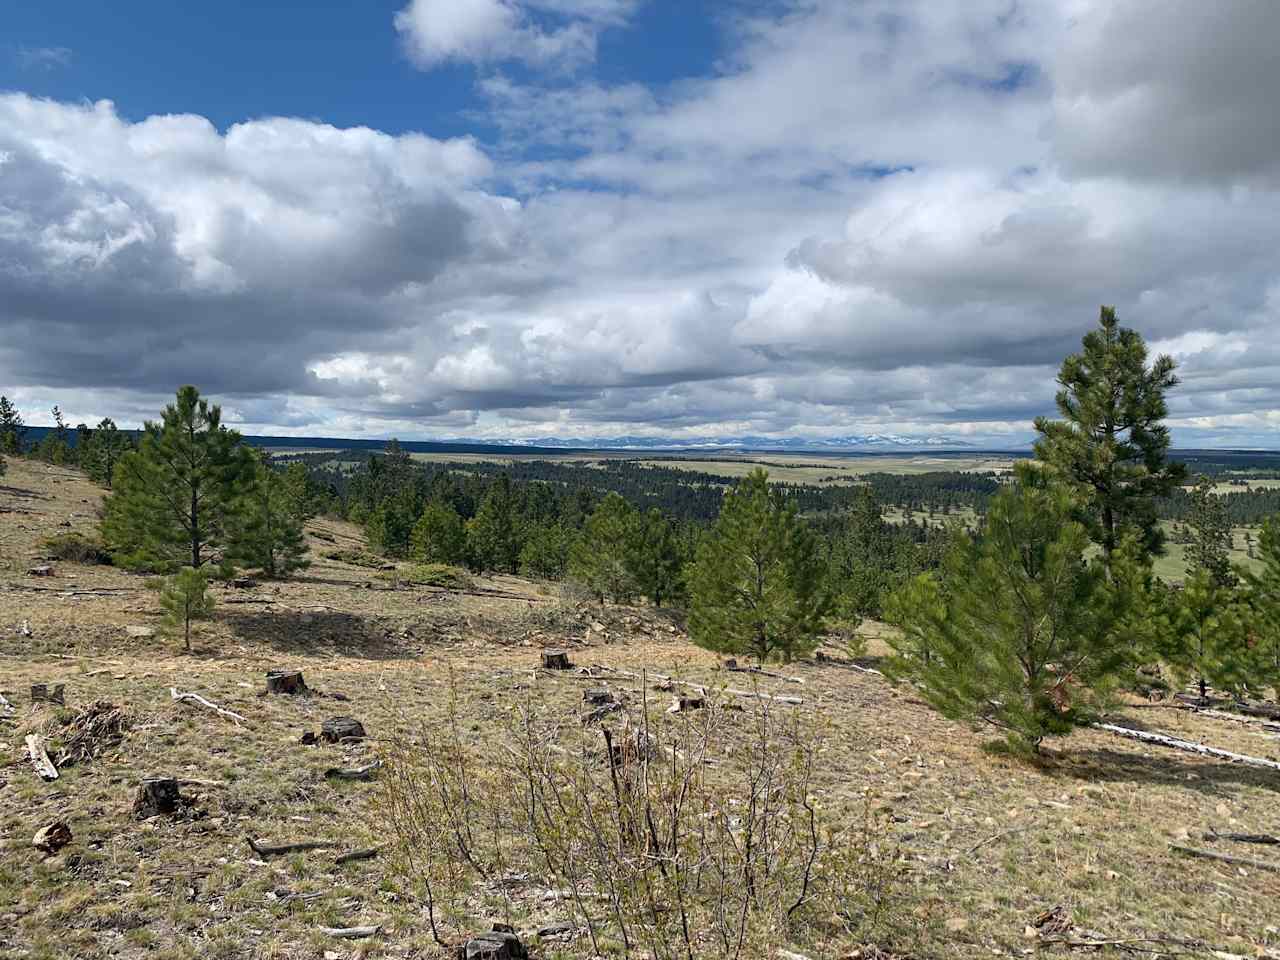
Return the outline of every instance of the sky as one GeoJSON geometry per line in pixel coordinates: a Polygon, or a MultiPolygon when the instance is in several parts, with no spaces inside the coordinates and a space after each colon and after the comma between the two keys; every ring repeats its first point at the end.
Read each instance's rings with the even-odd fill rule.
{"type": "Polygon", "coordinates": [[[1056,369],[1107,306],[1180,365],[1169,416],[1178,446],[1280,447],[1280,5],[1252,0],[965,0],[435,0],[106,4],[70,1],[0,7],[0,388],[38,425],[56,402],[72,423],[110,417],[130,427],[155,416],[179,384],[196,383],[244,433],[364,437],[839,436],[882,432],[1000,447],[1027,443],[1035,415],[1053,413],[1056,369]]]}

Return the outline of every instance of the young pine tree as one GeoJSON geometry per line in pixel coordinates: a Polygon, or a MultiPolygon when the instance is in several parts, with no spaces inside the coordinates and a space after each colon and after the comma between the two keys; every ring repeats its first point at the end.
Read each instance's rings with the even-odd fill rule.
{"type": "MultiPolygon", "coordinates": [[[[1009,746],[1038,751],[1045,736],[1067,733],[1075,724],[1094,716],[1105,703],[1129,657],[1117,627],[1124,614],[1126,597],[1109,582],[1103,563],[1085,560],[1090,541],[1083,525],[1073,519],[1076,505],[1065,487],[1051,483],[1038,471],[1024,464],[1015,484],[993,498],[982,538],[957,537],[937,576],[921,576],[901,587],[887,605],[893,620],[903,628],[890,664],[890,673],[915,681],[927,701],[947,717],[988,724],[1004,732],[1009,746]]],[[[1127,551],[1118,548],[1114,557],[1117,566],[1127,561],[1127,551]]]]}
{"type": "Polygon", "coordinates": [[[1169,431],[1162,421],[1167,413],[1165,393],[1177,384],[1174,360],[1162,355],[1148,366],[1146,345],[1138,332],[1120,327],[1113,308],[1102,307],[1098,327],[1083,338],[1083,352],[1069,356],[1062,364],[1056,401],[1062,420],[1038,417],[1034,423],[1039,436],[1035,446],[1036,457],[1072,487],[1082,506],[1080,513],[1090,538],[1101,547],[1108,564],[1126,534],[1136,534],[1146,555],[1160,552],[1164,540],[1156,519],[1155,500],[1172,492],[1186,474],[1183,464],[1168,462],[1169,431]]]}
{"type": "Polygon", "coordinates": [[[465,565],[467,560],[467,537],[465,525],[456,511],[446,501],[434,500],[429,503],[413,528],[412,535],[412,549],[414,558],[425,563],[440,563],[452,565],[465,565]]]}
{"type": "Polygon", "coordinates": [[[517,513],[515,500],[509,478],[503,475],[492,484],[476,514],[467,525],[469,553],[479,570],[494,570],[510,573],[517,573],[522,543],[520,519],[517,513]]]}
{"type": "Polygon", "coordinates": [[[291,498],[283,475],[272,468],[261,454],[255,457],[253,484],[233,514],[233,534],[228,549],[229,555],[238,566],[258,569],[269,578],[283,578],[310,565],[302,521],[295,514],[296,505],[291,498]]]}
{"type": "Polygon", "coordinates": [[[632,516],[626,538],[625,566],[630,579],[639,593],[652,599],[655,606],[661,607],[663,602],[677,599],[683,591],[683,576],[684,559],[672,524],[656,507],[644,513],[636,512],[632,516]]]}
{"type": "Polygon", "coordinates": [[[147,422],[138,449],[122,456],[115,468],[112,491],[104,504],[103,538],[122,566],[166,572],[182,566],[197,568],[222,556],[237,511],[253,484],[254,466],[248,449],[242,445],[239,434],[222,426],[220,407],[208,404],[193,385],[179,388],[175,402],[165,408],[160,423],[147,422]]]}
{"type": "Polygon", "coordinates": [[[606,597],[620,603],[629,601],[639,589],[633,577],[630,559],[636,511],[619,493],[610,492],[596,506],[584,525],[582,532],[571,549],[569,565],[570,575],[589,589],[602,603],[606,597]]]}
{"type": "Polygon", "coordinates": [[[1257,540],[1257,556],[1261,563],[1260,569],[1245,573],[1245,594],[1251,615],[1249,622],[1252,633],[1250,684],[1259,687],[1270,686],[1276,698],[1280,700],[1280,515],[1269,517],[1264,523],[1257,540]]]}
{"type": "Polygon", "coordinates": [[[94,430],[89,431],[80,453],[81,466],[93,481],[110,489],[116,465],[124,455],[133,449],[133,443],[128,434],[119,430],[111,418],[104,418],[94,430]]]}
{"type": "Polygon", "coordinates": [[[188,653],[191,649],[191,626],[193,621],[204,620],[211,618],[215,603],[213,596],[208,593],[208,576],[206,570],[189,567],[183,567],[174,574],[164,579],[160,586],[159,600],[162,612],[161,625],[165,634],[172,637],[181,632],[184,639],[184,646],[188,653]]]}
{"type": "Polygon", "coordinates": [[[770,490],[765,470],[756,469],[725,496],[718,519],[699,545],[689,576],[691,636],[696,644],[721,653],[754,656],[760,664],[777,655],[786,661],[808,654],[816,647],[830,607],[816,541],[797,514],[794,505],[785,501],[780,491],[770,490]]]}
{"type": "Polygon", "coordinates": [[[0,454],[19,456],[25,452],[26,428],[21,415],[14,404],[7,397],[0,395],[0,454]]]}
{"type": "Polygon", "coordinates": [[[1229,554],[1232,544],[1232,529],[1226,507],[1221,497],[1213,492],[1213,481],[1207,477],[1201,477],[1191,494],[1191,511],[1188,523],[1190,534],[1186,555],[1191,571],[1205,570],[1217,587],[1234,587],[1238,580],[1232,570],[1229,554]]]}
{"type": "Polygon", "coordinates": [[[1246,612],[1230,587],[1220,585],[1207,567],[1194,570],[1180,589],[1171,593],[1161,632],[1162,658],[1181,682],[1195,682],[1201,700],[1206,699],[1210,687],[1236,694],[1248,682],[1250,651],[1246,626],[1246,612]]]}
{"type": "Polygon", "coordinates": [[[72,461],[72,449],[70,443],[70,435],[65,418],[59,407],[55,405],[52,409],[52,413],[54,420],[54,428],[46,434],[39,444],[35,452],[39,459],[51,464],[64,465],[72,461]]]}
{"type": "Polygon", "coordinates": [[[520,571],[524,576],[552,580],[562,580],[568,569],[571,545],[573,541],[572,533],[559,522],[544,522],[530,525],[520,555],[520,571]]]}

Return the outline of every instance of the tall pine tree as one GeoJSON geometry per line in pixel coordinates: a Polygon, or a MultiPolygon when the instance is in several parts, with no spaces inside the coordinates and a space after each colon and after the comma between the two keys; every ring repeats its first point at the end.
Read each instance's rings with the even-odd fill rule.
{"type": "Polygon", "coordinates": [[[248,449],[242,445],[239,434],[222,426],[220,407],[208,404],[193,385],[178,389],[175,402],[164,409],[161,422],[146,422],[138,449],[125,454],[115,467],[112,490],[104,505],[102,537],[122,565],[142,569],[165,571],[187,566],[198,569],[211,561],[221,561],[233,526],[233,515],[253,485],[254,465],[248,449]]]}
{"type": "Polygon", "coordinates": [[[231,521],[232,535],[227,554],[239,566],[258,569],[269,578],[283,578],[310,565],[302,518],[298,514],[298,505],[293,498],[282,474],[272,468],[260,453],[255,459],[253,483],[233,513],[231,521]]]}
{"type": "Polygon", "coordinates": [[[1191,571],[1205,570],[1218,587],[1232,587],[1237,581],[1228,556],[1232,544],[1232,529],[1226,507],[1221,497],[1214,493],[1212,479],[1202,476],[1191,493],[1191,510],[1188,522],[1191,532],[1186,554],[1191,571]]]}
{"type": "Polygon", "coordinates": [[[718,519],[698,547],[697,556],[689,575],[691,636],[696,644],[717,652],[753,656],[761,663],[777,655],[786,661],[809,654],[817,645],[830,605],[815,538],[780,491],[770,489],[766,471],[757,468],[725,496],[718,519]]]}
{"type": "Polygon", "coordinates": [[[116,465],[123,456],[133,449],[133,442],[128,434],[119,430],[111,418],[104,418],[88,435],[80,452],[81,465],[93,481],[103,486],[111,487],[116,465]]]}
{"type": "Polygon", "coordinates": [[[1164,538],[1156,520],[1155,499],[1170,494],[1186,475],[1183,464],[1168,462],[1169,431],[1162,421],[1167,413],[1165,393],[1178,383],[1173,359],[1162,355],[1148,366],[1146,345],[1139,333],[1120,326],[1113,308],[1102,307],[1098,327],[1083,338],[1083,352],[1069,356],[1062,364],[1056,401],[1062,420],[1037,417],[1035,455],[1073,488],[1083,508],[1081,514],[1090,538],[1101,546],[1108,563],[1126,534],[1135,533],[1147,555],[1161,551],[1164,538]]]}
{"type": "Polygon", "coordinates": [[[1261,562],[1260,568],[1245,573],[1246,596],[1250,612],[1249,624],[1252,634],[1250,677],[1251,686],[1262,687],[1270,686],[1276,698],[1280,700],[1280,515],[1269,517],[1264,523],[1258,537],[1257,556],[1261,562]]]}
{"type": "Polygon", "coordinates": [[[26,428],[21,415],[17,408],[6,396],[0,395],[0,454],[21,455],[25,450],[26,428]]]}
{"type": "Polygon", "coordinates": [[[1201,566],[1192,573],[1180,589],[1171,592],[1164,621],[1159,632],[1162,658],[1181,682],[1195,682],[1200,699],[1207,697],[1210,687],[1237,694],[1248,681],[1250,654],[1245,610],[1230,588],[1219,584],[1210,569],[1201,566]]]}
{"type": "Polygon", "coordinates": [[[628,602],[637,591],[630,558],[636,511],[619,493],[610,492],[596,506],[584,525],[583,531],[571,549],[569,564],[570,575],[589,589],[602,602],[607,597],[617,602],[628,602]]]}

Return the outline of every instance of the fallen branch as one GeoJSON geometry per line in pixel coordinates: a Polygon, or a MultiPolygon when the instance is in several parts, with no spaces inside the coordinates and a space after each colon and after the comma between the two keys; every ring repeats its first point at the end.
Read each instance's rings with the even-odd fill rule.
{"type": "Polygon", "coordinates": [[[1280,771],[1280,762],[1268,759],[1239,754],[1225,750],[1166,735],[1142,731],[1107,723],[1092,723],[1091,727],[1123,737],[1154,745],[1175,749],[1246,765],[1280,771]]]}
{"type": "Polygon", "coordinates": [[[328,936],[343,939],[361,939],[375,936],[380,930],[382,925],[362,926],[343,928],[319,927],[320,932],[328,936]]]}
{"type": "Polygon", "coordinates": [[[328,768],[323,775],[328,779],[333,779],[357,781],[368,781],[373,779],[373,775],[382,765],[380,759],[364,766],[353,768],[328,768]]]}
{"type": "MultiPolygon", "coordinates": [[[[684,686],[696,691],[704,696],[719,689],[657,673],[648,673],[643,676],[633,672],[602,665],[594,665],[586,668],[586,677],[592,677],[593,671],[602,670],[615,675],[637,680],[657,680],[661,682],[684,686]]],[[[766,700],[793,705],[803,704],[803,700],[798,697],[775,695],[726,687],[723,692],[736,696],[766,700]]]]}
{"type": "Polygon", "coordinates": [[[1239,866],[1244,866],[1261,870],[1280,873],[1280,862],[1272,862],[1218,853],[1213,851],[1176,844],[1170,844],[1170,850],[1189,856],[1207,859],[1239,866]]]}
{"type": "Polygon", "coordinates": [[[1212,842],[1219,840],[1266,845],[1280,845],[1280,837],[1267,834],[1221,833],[1213,829],[1201,835],[1205,841],[1212,842]]]}
{"type": "Polygon", "coordinates": [[[337,856],[334,861],[335,865],[338,865],[375,858],[380,854],[382,847],[372,847],[353,851],[337,856]]]}
{"type": "Polygon", "coordinates": [[[790,683],[801,684],[805,683],[802,678],[790,676],[766,670],[756,666],[743,666],[726,664],[725,669],[729,672],[747,673],[782,680],[790,683]]]}
{"type": "Polygon", "coordinates": [[[58,779],[59,775],[58,770],[50,759],[44,747],[42,738],[34,733],[24,737],[29,757],[39,775],[43,780],[50,781],[58,779]]]}
{"type": "Polygon", "coordinates": [[[193,692],[180,692],[171,687],[170,691],[172,700],[176,702],[188,701],[196,703],[234,721],[247,723],[247,719],[238,714],[220,707],[212,702],[193,692]]]}
{"type": "Polygon", "coordinates": [[[246,838],[248,844],[255,854],[261,857],[277,856],[291,853],[325,849],[332,849],[339,844],[319,841],[307,841],[274,845],[259,842],[248,836],[246,838]]]}

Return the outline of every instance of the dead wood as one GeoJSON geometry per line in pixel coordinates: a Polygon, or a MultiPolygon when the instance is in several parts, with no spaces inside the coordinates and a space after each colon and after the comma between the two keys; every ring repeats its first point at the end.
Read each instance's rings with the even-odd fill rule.
{"type": "Polygon", "coordinates": [[[338,865],[375,858],[380,854],[382,847],[372,847],[352,851],[338,856],[334,861],[335,865],[338,865]]]}
{"type": "Polygon", "coordinates": [[[162,814],[171,814],[178,811],[185,801],[180,792],[179,783],[176,779],[164,777],[142,779],[135,797],[133,808],[135,815],[143,819],[162,814]]]}
{"type": "Polygon", "coordinates": [[[745,673],[777,679],[796,684],[804,684],[804,679],[769,671],[757,666],[741,666],[731,660],[725,663],[725,669],[730,672],[745,673]]]}
{"type": "Polygon", "coordinates": [[[382,765],[379,759],[367,765],[353,768],[328,768],[323,775],[328,779],[333,779],[355,781],[367,781],[372,780],[375,773],[382,765]]]}
{"type": "Polygon", "coordinates": [[[251,836],[247,836],[246,840],[253,852],[260,857],[266,857],[283,855],[295,852],[303,852],[315,850],[332,849],[338,845],[334,843],[319,841],[307,841],[274,845],[256,841],[251,836]]]}
{"type": "Polygon", "coordinates": [[[1190,847],[1178,844],[1170,844],[1170,850],[1188,856],[1195,857],[1272,872],[1280,872],[1280,862],[1271,862],[1225,854],[1199,848],[1190,847]]]}
{"type": "Polygon", "coordinates": [[[43,852],[52,855],[73,841],[72,831],[64,821],[55,821],[41,828],[33,837],[32,845],[43,852]]]}
{"type": "Polygon", "coordinates": [[[1212,829],[1202,834],[1204,840],[1210,842],[1221,840],[1264,845],[1280,845],[1280,837],[1268,834],[1224,833],[1212,829]]]}
{"type": "Polygon", "coordinates": [[[171,687],[170,691],[172,700],[176,702],[192,702],[211,710],[236,722],[248,722],[243,716],[221,707],[193,692],[180,692],[171,687]]]}
{"type": "MultiPolygon", "coordinates": [[[[655,680],[670,684],[686,686],[705,696],[714,689],[701,684],[683,680],[659,673],[647,673],[643,675],[613,667],[595,664],[585,669],[585,676],[592,679],[595,671],[604,671],[611,674],[637,680],[655,680]]],[[[735,696],[766,700],[793,705],[799,705],[805,702],[797,697],[767,694],[755,691],[748,691],[727,687],[722,691],[735,696]]]]}
{"type": "Polygon", "coordinates": [[[1166,735],[1141,731],[1108,723],[1092,723],[1091,727],[1123,737],[1154,745],[1175,749],[1246,765],[1280,771],[1280,762],[1272,760],[1240,754],[1225,750],[1166,735]]]}
{"type": "Polygon", "coordinates": [[[326,742],[335,743],[363,739],[366,733],[361,723],[356,719],[345,716],[339,716],[322,721],[320,738],[326,742]]]}
{"type": "Polygon", "coordinates": [[[35,683],[30,685],[30,698],[32,703],[46,702],[58,705],[65,705],[65,684],[60,683],[51,687],[45,683],[35,683]]]}
{"type": "Polygon", "coordinates": [[[42,737],[36,734],[31,734],[24,737],[29,757],[40,777],[48,782],[58,779],[59,775],[58,771],[45,750],[42,737]]]}
{"type": "Polygon", "coordinates": [[[567,652],[563,650],[548,649],[543,651],[541,655],[541,661],[543,669],[552,670],[569,670],[572,666],[567,652]]]}
{"type": "Polygon", "coordinates": [[[278,694],[298,694],[308,692],[301,670],[273,670],[266,673],[266,688],[269,693],[278,694]]]}
{"type": "Polygon", "coordinates": [[[343,939],[361,939],[374,936],[382,929],[380,925],[341,928],[319,927],[319,931],[328,936],[343,939]]]}

